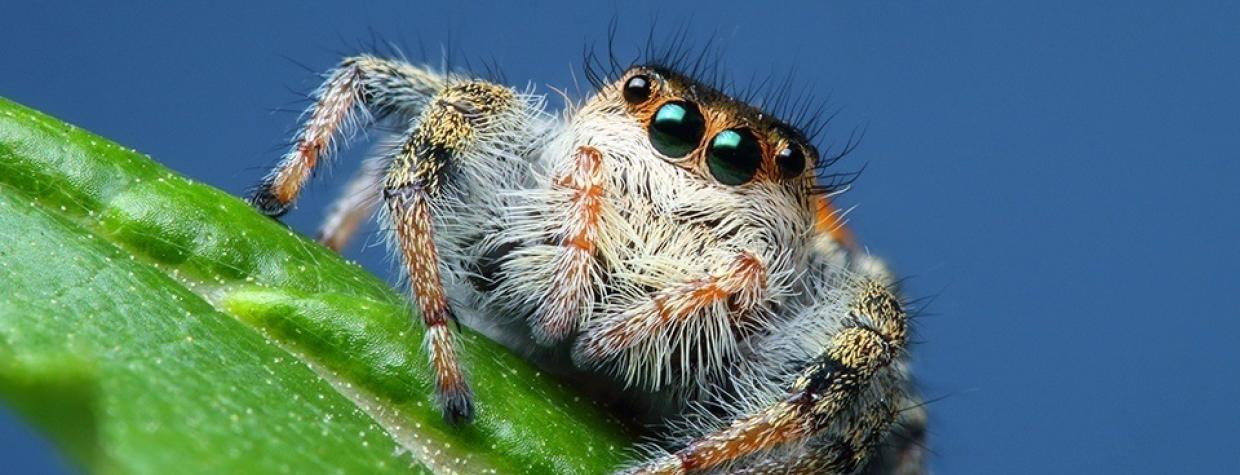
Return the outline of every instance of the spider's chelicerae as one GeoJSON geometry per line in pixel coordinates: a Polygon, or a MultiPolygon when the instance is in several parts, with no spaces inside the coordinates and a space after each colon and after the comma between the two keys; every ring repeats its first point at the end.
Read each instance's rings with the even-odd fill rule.
{"type": "Polygon", "coordinates": [[[389,150],[367,162],[327,218],[319,240],[338,251],[375,207],[401,260],[425,331],[425,349],[436,378],[435,400],[450,423],[467,423],[476,408],[449,321],[460,320],[573,381],[614,396],[643,423],[657,422],[659,442],[649,444],[646,458],[627,470],[643,473],[683,473],[705,471],[802,473],[921,472],[924,415],[912,392],[905,360],[909,323],[893,281],[880,261],[853,247],[829,204],[832,156],[822,156],[800,129],[665,64],[638,65],[597,79],[595,93],[558,116],[545,112],[543,96],[461,74],[441,74],[400,61],[366,55],[348,58],[326,75],[290,151],[259,187],[251,202],[271,216],[287,211],[313,171],[356,128],[383,123],[403,131],[389,150]]]}

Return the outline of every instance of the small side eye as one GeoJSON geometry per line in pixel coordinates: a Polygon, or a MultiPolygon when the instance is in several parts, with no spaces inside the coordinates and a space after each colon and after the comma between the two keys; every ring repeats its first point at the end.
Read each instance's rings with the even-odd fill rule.
{"type": "Polygon", "coordinates": [[[722,184],[734,186],[741,185],[751,180],[755,175],[762,161],[761,149],[756,139],[751,132],[746,129],[729,129],[720,132],[712,139],[707,154],[707,163],[710,173],[722,184]]]}
{"type": "Polygon", "coordinates": [[[705,130],[705,121],[698,107],[692,103],[681,101],[673,101],[662,105],[655,113],[650,122],[648,131],[651,143],[657,151],[669,157],[675,158],[684,157],[699,146],[705,130]]]}
{"type": "Polygon", "coordinates": [[[788,179],[795,178],[804,172],[806,161],[804,153],[800,148],[794,145],[789,145],[778,152],[775,157],[777,165],[783,178],[788,179]]]}
{"type": "Polygon", "coordinates": [[[631,104],[639,104],[649,99],[652,93],[650,77],[643,75],[637,75],[630,78],[625,84],[622,93],[625,100],[631,104]]]}

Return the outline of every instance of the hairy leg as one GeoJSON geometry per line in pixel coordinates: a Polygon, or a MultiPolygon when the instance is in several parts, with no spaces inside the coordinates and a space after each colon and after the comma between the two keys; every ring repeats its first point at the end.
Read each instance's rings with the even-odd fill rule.
{"type": "Polygon", "coordinates": [[[449,78],[406,63],[363,55],[345,59],[338,67],[327,74],[325,82],[313,93],[313,103],[304,115],[303,124],[295,136],[290,150],[255,190],[250,200],[255,207],[271,217],[286,213],[316,167],[328,159],[340,142],[345,142],[353,132],[377,119],[391,117],[398,122],[407,123],[415,119],[431,98],[446,86],[449,78]]]}
{"type": "Polygon", "coordinates": [[[769,454],[803,444],[800,458],[760,460],[744,469],[757,473],[853,473],[865,463],[873,449],[886,435],[898,412],[895,396],[902,387],[882,377],[907,343],[906,317],[894,295],[878,283],[867,283],[855,298],[846,325],[832,337],[827,347],[801,371],[783,398],[768,406],[736,419],[727,427],[700,437],[676,452],[636,468],[632,473],[655,474],[682,474],[726,467],[758,454],[769,454]],[[876,388],[883,397],[865,397],[876,383],[885,387],[876,388]]]}
{"type": "MultiPolygon", "coordinates": [[[[486,161],[503,159],[499,149],[489,146],[495,141],[512,139],[514,114],[523,105],[512,89],[480,81],[464,81],[446,88],[427,105],[418,123],[391,159],[383,183],[383,196],[395,243],[401,256],[413,296],[426,329],[424,341],[435,377],[435,397],[447,421],[454,423],[467,422],[473,415],[472,395],[459,358],[455,338],[448,323],[456,320],[446,298],[443,275],[448,271],[440,249],[450,229],[443,226],[445,219],[458,219],[479,206],[460,201],[470,196],[471,178],[487,170],[474,171],[474,167],[496,168],[496,164],[486,161]]],[[[494,187],[499,185],[493,177],[480,186],[494,187]]]]}
{"type": "Polygon", "coordinates": [[[317,166],[328,160],[336,147],[347,140],[355,130],[382,120],[409,127],[404,139],[388,156],[369,161],[335,205],[318,239],[336,250],[344,245],[365,216],[380,202],[408,278],[411,293],[426,331],[424,341],[435,376],[435,397],[446,420],[454,423],[468,421],[473,415],[472,397],[448,322],[455,321],[443,281],[460,257],[460,231],[475,223],[461,223],[462,216],[474,216],[494,201],[494,190],[520,177],[510,172],[532,147],[522,142],[536,142],[535,115],[541,114],[541,103],[533,103],[506,87],[450,75],[441,75],[406,63],[363,55],[346,59],[328,74],[319,88],[288,153],[255,191],[250,203],[268,215],[277,216],[287,211],[317,166]]]}
{"type": "MultiPolygon", "coordinates": [[[[669,360],[674,346],[682,353],[677,359],[684,365],[698,356],[707,363],[718,362],[728,342],[734,342],[733,333],[758,305],[767,290],[768,276],[766,265],[754,254],[743,252],[712,274],[655,292],[612,315],[604,316],[592,324],[578,341],[573,356],[583,363],[597,365],[619,359],[621,370],[629,381],[657,387],[668,381],[661,361],[669,360]]],[[[704,368],[695,368],[700,374],[704,368]]]]}
{"type": "Polygon", "coordinates": [[[603,155],[594,147],[582,146],[577,149],[567,168],[557,175],[552,184],[552,192],[563,201],[548,205],[565,208],[556,238],[557,247],[553,258],[554,276],[535,311],[531,323],[537,337],[544,342],[560,341],[575,332],[581,315],[590,315],[596,289],[602,285],[595,253],[604,204],[603,155]]]}
{"type": "Polygon", "coordinates": [[[372,158],[365,161],[362,166],[350,180],[341,194],[330,206],[327,215],[316,234],[316,241],[338,252],[349,242],[362,223],[372,215],[381,199],[383,174],[388,162],[383,158],[372,158]]]}

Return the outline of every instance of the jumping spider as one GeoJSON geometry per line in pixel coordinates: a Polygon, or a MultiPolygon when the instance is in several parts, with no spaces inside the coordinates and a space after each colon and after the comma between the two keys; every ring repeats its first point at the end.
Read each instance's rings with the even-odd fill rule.
{"type": "Polygon", "coordinates": [[[468,423],[475,406],[449,321],[461,321],[572,380],[607,388],[662,428],[646,459],[627,470],[642,473],[683,473],[705,471],[802,473],[921,472],[924,415],[912,391],[906,364],[907,318],[891,278],[880,261],[853,247],[828,201],[833,188],[823,184],[834,157],[823,157],[802,131],[667,64],[640,64],[598,79],[594,94],[557,116],[545,112],[543,96],[461,74],[438,73],[400,61],[365,55],[348,58],[326,75],[291,149],[250,199],[262,212],[276,217],[287,211],[318,164],[359,127],[386,124],[404,130],[391,148],[367,162],[329,214],[318,240],[338,251],[376,207],[402,262],[425,332],[425,349],[436,377],[435,400],[449,423],[468,423]]]}

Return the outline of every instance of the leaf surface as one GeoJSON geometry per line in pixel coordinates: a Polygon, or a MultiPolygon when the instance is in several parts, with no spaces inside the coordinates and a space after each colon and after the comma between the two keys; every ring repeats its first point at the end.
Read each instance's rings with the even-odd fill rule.
{"type": "Polygon", "coordinates": [[[73,460],[94,473],[443,473],[604,473],[620,464],[630,440],[615,421],[505,349],[465,328],[463,334],[464,359],[474,384],[479,411],[473,424],[457,429],[444,424],[430,399],[430,377],[421,344],[422,331],[403,297],[366,271],[256,212],[234,196],[178,176],[144,155],[0,98],[0,397],[39,427],[73,460]]]}

